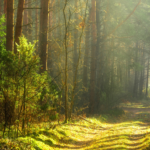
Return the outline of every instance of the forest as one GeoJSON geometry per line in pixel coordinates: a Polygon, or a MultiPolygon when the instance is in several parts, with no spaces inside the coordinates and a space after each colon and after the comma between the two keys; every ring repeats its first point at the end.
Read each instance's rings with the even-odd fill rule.
{"type": "Polygon", "coordinates": [[[150,0],[0,0],[0,150],[71,150],[69,149],[80,150],[150,150],[150,47],[150,33],[149,29],[150,19],[150,0]]]}

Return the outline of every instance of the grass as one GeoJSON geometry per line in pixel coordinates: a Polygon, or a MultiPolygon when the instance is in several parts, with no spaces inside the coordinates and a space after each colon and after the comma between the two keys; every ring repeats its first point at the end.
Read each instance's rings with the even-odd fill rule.
{"type": "Polygon", "coordinates": [[[27,149],[36,150],[58,150],[62,149],[67,150],[71,149],[90,150],[99,150],[97,149],[104,150],[132,150],[137,149],[135,150],[149,149],[150,137],[150,124],[147,122],[145,122],[145,118],[150,118],[149,114],[143,115],[139,114],[132,116],[130,112],[124,112],[121,116],[117,114],[122,110],[118,109],[112,111],[110,116],[110,114],[106,114],[100,115],[94,118],[85,118],[92,123],[87,122],[84,120],[80,120],[74,123],[70,122],[67,124],[61,124],[53,123],[57,126],[54,129],[49,127],[45,124],[34,125],[31,129],[29,136],[23,136],[16,139],[7,139],[0,138],[0,149],[5,146],[13,149],[13,150],[18,149],[22,149],[29,150],[27,149]]]}

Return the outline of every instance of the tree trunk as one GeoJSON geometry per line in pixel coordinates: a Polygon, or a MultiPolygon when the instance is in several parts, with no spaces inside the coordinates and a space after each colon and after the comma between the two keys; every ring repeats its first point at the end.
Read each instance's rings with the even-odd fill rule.
{"type": "MultiPolygon", "coordinates": [[[[36,13],[36,27],[35,31],[36,33],[35,37],[36,41],[38,40],[38,30],[39,32],[38,28],[39,26],[38,15],[39,13],[37,12],[39,12],[37,8],[36,13]]],[[[36,51],[38,54],[38,43],[37,41],[36,44],[36,51]]],[[[38,9],[38,4],[36,6],[38,9]]]]}
{"type": "MultiPolygon", "coordinates": [[[[90,41],[91,25],[89,24],[90,22],[90,16],[89,16],[85,30],[85,48],[84,57],[83,72],[83,89],[84,87],[82,98],[83,98],[83,102],[86,106],[87,105],[88,93],[88,77],[89,59],[90,45],[90,41]]],[[[91,12],[88,14],[91,15],[91,12]]]]}
{"type": "MultiPolygon", "coordinates": [[[[8,13],[7,7],[8,3],[7,5],[7,0],[4,0],[4,10],[5,18],[7,18],[7,11],[8,13]]],[[[10,3],[11,3],[11,2],[10,1],[10,3]]],[[[9,5],[10,5],[10,4],[9,3],[9,5]]]]}
{"type": "MultiPolygon", "coordinates": [[[[23,25],[23,33],[26,38],[27,38],[28,28],[28,9],[25,9],[24,11],[23,25]]],[[[25,0],[25,8],[28,6],[28,0],[25,0]]]]}
{"type": "MultiPolygon", "coordinates": [[[[74,46],[73,61],[73,82],[77,82],[75,80],[75,74],[74,74],[76,70],[76,68],[78,57],[78,51],[77,47],[78,41],[78,29],[76,28],[78,19],[78,12],[75,12],[75,22],[74,37],[74,46]]],[[[75,8],[77,9],[78,2],[79,1],[75,0],[75,8]]]]}
{"type": "Polygon", "coordinates": [[[47,48],[48,48],[47,39],[48,23],[48,12],[49,4],[49,0],[41,0],[41,9],[42,7],[41,11],[40,26],[40,37],[39,46],[40,52],[41,64],[42,66],[40,71],[41,73],[47,70],[47,53],[48,55],[47,48]]]}
{"type": "Polygon", "coordinates": [[[17,18],[15,30],[15,35],[14,50],[15,55],[17,52],[17,48],[16,43],[19,44],[19,37],[21,36],[22,30],[23,15],[24,8],[23,10],[24,2],[24,0],[19,0],[18,5],[17,18]]]}
{"type": "Polygon", "coordinates": [[[100,31],[101,27],[100,23],[101,25],[100,14],[101,14],[100,10],[101,10],[100,6],[101,0],[96,0],[96,22],[97,32],[97,36],[96,51],[96,57],[95,55],[96,61],[96,81],[97,79],[96,84],[96,93],[95,98],[97,106],[96,104],[96,109],[97,113],[99,109],[100,93],[101,78],[102,76],[101,77],[102,62],[102,57],[100,56],[102,53],[100,46],[101,42],[100,31]]]}
{"type": "Polygon", "coordinates": [[[64,94],[65,102],[65,123],[67,123],[68,119],[68,53],[67,40],[68,28],[67,23],[66,12],[66,8],[68,0],[65,0],[65,2],[63,10],[64,19],[65,25],[65,34],[64,41],[65,55],[65,84],[64,82],[65,90],[65,96],[64,94]]]}
{"type": "MultiPolygon", "coordinates": [[[[131,75],[130,70],[131,58],[129,56],[127,60],[128,61],[127,66],[128,64],[128,72],[127,70],[128,76],[127,74],[128,78],[128,91],[130,94],[132,90],[131,89],[133,88],[130,88],[134,85],[131,84],[131,80],[130,77],[131,79],[130,75],[131,77],[130,73],[131,75]]],[[[129,49],[128,53],[131,54],[129,53],[130,49],[129,49]]]]}
{"type": "Polygon", "coordinates": [[[95,103],[94,105],[95,101],[94,103],[95,99],[95,82],[96,70],[95,66],[96,67],[95,63],[96,63],[95,57],[96,53],[96,23],[95,25],[96,19],[96,11],[95,2],[97,1],[93,0],[92,1],[92,21],[91,19],[92,23],[92,43],[91,58],[91,68],[90,83],[90,92],[89,107],[89,112],[90,114],[94,113],[94,107],[95,103]]]}
{"type": "Polygon", "coordinates": [[[144,76],[145,64],[144,59],[145,59],[144,55],[144,51],[142,49],[141,52],[141,64],[142,68],[141,73],[139,87],[139,95],[141,99],[143,95],[142,93],[143,91],[144,80],[144,76]]]}
{"type": "Polygon", "coordinates": [[[147,67],[147,71],[146,84],[146,97],[148,97],[148,89],[149,77],[149,55],[148,57],[148,62],[147,67]]]}
{"type": "MultiPolygon", "coordinates": [[[[52,54],[52,45],[51,47],[52,43],[50,40],[48,47],[48,66],[51,78],[52,76],[53,78],[53,74],[52,70],[53,66],[52,68],[53,61],[52,57],[53,59],[52,54]]],[[[49,15],[49,27],[48,38],[51,39],[52,39],[52,32],[53,18],[53,12],[54,11],[50,10],[49,15]]],[[[51,0],[50,4],[51,8],[53,8],[53,4],[52,0],[51,0]]]]}
{"type": "Polygon", "coordinates": [[[0,2],[0,17],[2,13],[2,7],[0,2]]]}
{"type": "Polygon", "coordinates": [[[9,0],[9,3],[7,3],[7,16],[6,31],[6,50],[8,51],[12,51],[13,49],[13,32],[14,28],[13,21],[14,17],[13,8],[14,0],[9,0]]]}
{"type": "MultiPolygon", "coordinates": [[[[135,70],[135,76],[134,81],[133,94],[134,97],[137,97],[138,91],[138,72],[136,67],[135,70]]],[[[137,63],[138,59],[138,44],[136,43],[135,57],[135,63],[137,63]]]]}
{"type": "MultiPolygon", "coordinates": [[[[32,9],[28,9],[28,28],[27,32],[28,30],[27,36],[29,37],[27,37],[29,42],[32,42],[32,32],[33,34],[32,29],[33,22],[32,15],[32,9]]],[[[32,3],[27,5],[29,6],[27,7],[32,7],[32,3]]]]}

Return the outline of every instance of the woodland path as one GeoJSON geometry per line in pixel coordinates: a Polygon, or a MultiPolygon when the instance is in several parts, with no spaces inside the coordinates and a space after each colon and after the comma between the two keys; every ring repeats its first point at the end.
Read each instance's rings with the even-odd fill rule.
{"type": "MultiPolygon", "coordinates": [[[[27,141],[29,144],[25,145],[29,148],[24,149],[31,149],[30,144],[34,150],[72,150],[70,149],[79,150],[146,150],[150,150],[150,106],[150,101],[143,101],[137,102],[130,102],[126,101],[118,106],[124,110],[125,114],[117,118],[110,116],[107,120],[103,121],[106,116],[98,116],[95,118],[84,118],[89,121],[84,120],[80,118],[76,123],[61,124],[57,125],[54,129],[44,130],[39,130],[37,134],[31,134],[28,139],[24,138],[17,139],[21,143],[27,141]],[[91,123],[87,122],[90,121],[91,123]]],[[[9,145],[12,145],[12,142],[9,142],[9,145]]],[[[41,124],[41,129],[43,127],[41,124]]]]}
{"type": "Polygon", "coordinates": [[[121,117],[116,119],[115,122],[103,123],[99,124],[95,122],[94,121],[95,125],[91,124],[89,126],[85,126],[81,124],[75,125],[68,125],[68,130],[72,131],[73,135],[71,136],[76,136],[79,138],[78,139],[71,141],[65,145],[58,148],[63,149],[70,149],[91,150],[99,150],[97,149],[104,150],[141,150],[150,149],[150,148],[147,148],[150,142],[150,101],[146,101],[131,103],[127,101],[126,103],[123,103],[119,106],[125,111],[125,115],[121,117]],[[100,127],[102,126],[103,128],[100,127]]]}

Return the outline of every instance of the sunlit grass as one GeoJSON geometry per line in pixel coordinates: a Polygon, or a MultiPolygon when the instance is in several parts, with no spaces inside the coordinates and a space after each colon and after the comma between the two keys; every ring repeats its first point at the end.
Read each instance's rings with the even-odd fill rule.
{"type": "Polygon", "coordinates": [[[34,134],[34,132],[28,136],[24,137],[19,137],[16,141],[12,139],[13,140],[7,140],[1,139],[1,143],[5,144],[9,146],[14,146],[14,148],[19,149],[23,148],[39,149],[43,150],[56,149],[74,149],[72,148],[83,149],[116,149],[121,147],[124,149],[134,149],[132,148],[139,149],[143,148],[142,149],[146,148],[149,144],[150,138],[149,140],[150,128],[146,126],[144,126],[145,124],[139,121],[129,122],[131,121],[113,124],[103,123],[100,122],[100,118],[89,118],[88,120],[93,123],[89,123],[85,121],[81,120],[74,124],[71,123],[58,125],[55,129],[47,129],[37,127],[37,134],[34,134]]]}
{"type": "MultiPolygon", "coordinates": [[[[1,147],[5,145],[10,148],[16,149],[20,149],[47,150],[58,150],[62,149],[66,150],[69,149],[92,150],[105,150],[110,149],[115,150],[122,149],[120,150],[135,149],[140,150],[145,149],[149,146],[150,140],[150,124],[144,122],[144,118],[149,118],[149,114],[141,114],[144,112],[141,112],[135,116],[133,116],[129,113],[122,114],[122,116],[117,116],[117,117],[110,115],[100,115],[96,117],[90,118],[86,118],[86,120],[79,119],[81,120],[74,122],[76,123],[70,122],[66,124],[61,123],[57,125],[57,122],[53,122],[53,125],[49,123],[39,123],[38,125],[34,124],[30,126],[29,130],[28,135],[24,136],[20,136],[16,139],[5,139],[1,138],[0,141],[1,147]]],[[[2,138],[2,131],[0,135],[2,138]]]]}

